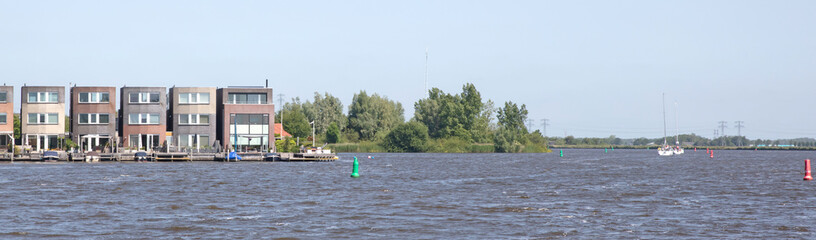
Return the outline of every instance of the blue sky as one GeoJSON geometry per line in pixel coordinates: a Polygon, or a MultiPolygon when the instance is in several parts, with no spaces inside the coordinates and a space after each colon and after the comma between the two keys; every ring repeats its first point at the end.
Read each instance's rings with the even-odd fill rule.
{"type": "Polygon", "coordinates": [[[429,86],[458,94],[465,83],[473,82],[483,95],[501,107],[506,100],[526,104],[537,129],[541,127],[539,119],[550,118],[547,135],[643,137],[662,137],[661,93],[666,93],[669,126],[674,126],[674,101],[678,107],[680,132],[712,137],[718,121],[728,121],[727,135],[736,135],[735,120],[745,121],[742,134],[750,138],[816,137],[816,115],[812,102],[816,82],[816,1],[326,1],[2,1],[0,10],[0,82],[16,86],[27,85],[136,86],[198,86],[261,85],[269,78],[272,89],[288,98],[311,99],[314,92],[331,92],[347,106],[355,92],[379,93],[404,104],[408,119],[413,115],[413,103],[424,96],[425,48],[429,48],[429,86]]]}

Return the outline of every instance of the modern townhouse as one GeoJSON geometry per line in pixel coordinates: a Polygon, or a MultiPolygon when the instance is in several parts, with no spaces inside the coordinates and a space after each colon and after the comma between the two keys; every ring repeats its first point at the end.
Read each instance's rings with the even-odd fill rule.
{"type": "Polygon", "coordinates": [[[218,100],[218,118],[220,122],[217,127],[218,137],[224,149],[231,149],[236,146],[238,151],[266,151],[270,149],[274,149],[274,124],[275,106],[271,100],[274,91],[270,88],[258,87],[229,87],[218,89],[217,102],[218,100]]]}
{"type": "Polygon", "coordinates": [[[166,124],[167,114],[167,96],[165,87],[122,87],[120,90],[120,125],[119,129],[123,147],[130,149],[152,151],[157,149],[162,146],[165,142],[167,130],[166,124]]]}
{"type": "Polygon", "coordinates": [[[116,120],[117,116],[116,101],[116,87],[77,87],[75,86],[71,88],[71,106],[70,110],[71,132],[71,137],[74,142],[79,145],[79,149],[84,152],[89,151],[102,151],[109,152],[113,150],[117,143],[116,120]]]}
{"type": "Polygon", "coordinates": [[[21,89],[22,102],[21,103],[21,132],[23,139],[23,144],[34,151],[41,151],[54,149],[58,149],[60,145],[59,143],[61,138],[65,137],[65,88],[60,86],[23,86],[21,89]]]}
{"type": "Polygon", "coordinates": [[[215,96],[216,96],[216,87],[172,87],[170,90],[169,99],[170,113],[171,115],[169,124],[173,133],[173,145],[177,146],[179,151],[186,151],[190,149],[206,149],[214,147],[216,140],[217,116],[215,96]]]}

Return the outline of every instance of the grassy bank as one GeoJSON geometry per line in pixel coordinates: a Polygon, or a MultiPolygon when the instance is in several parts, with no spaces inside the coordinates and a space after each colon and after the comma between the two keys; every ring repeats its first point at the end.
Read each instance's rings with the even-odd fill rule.
{"type": "MultiPolygon", "coordinates": [[[[816,150],[816,147],[762,147],[744,146],[740,147],[734,146],[695,146],[698,150],[710,149],[719,150],[787,150],[810,151],[816,150]]],[[[558,149],[602,149],[606,148],[623,149],[657,149],[658,146],[643,146],[621,145],[557,145],[553,145],[549,148],[558,149]]],[[[683,148],[687,150],[693,150],[695,147],[693,146],[684,146],[683,148]]]]}
{"type": "MultiPolygon", "coordinates": [[[[494,144],[484,143],[470,143],[454,139],[435,139],[430,141],[429,142],[429,149],[425,152],[434,153],[491,153],[495,152],[494,144]]],[[[377,142],[361,142],[359,143],[348,143],[330,144],[326,147],[336,152],[365,152],[372,153],[387,152],[377,142]]],[[[527,153],[540,153],[551,152],[549,149],[543,146],[530,145],[523,148],[522,152],[527,153]]]]}

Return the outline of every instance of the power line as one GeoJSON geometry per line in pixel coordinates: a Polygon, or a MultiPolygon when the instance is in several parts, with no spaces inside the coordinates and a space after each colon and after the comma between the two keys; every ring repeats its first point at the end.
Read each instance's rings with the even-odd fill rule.
{"type": "Polygon", "coordinates": [[[738,130],[739,144],[737,145],[741,146],[742,145],[741,138],[741,128],[744,127],[743,123],[745,122],[743,121],[735,121],[735,126],[738,130]]]}
{"type": "Polygon", "coordinates": [[[549,119],[543,118],[545,119],[541,119],[541,123],[543,132],[543,136],[547,137],[546,131],[546,127],[549,126],[549,122],[548,124],[549,119]]]}
{"type": "Polygon", "coordinates": [[[284,107],[282,101],[283,103],[283,99],[285,95],[285,94],[280,93],[278,94],[277,94],[279,102],[280,108],[280,120],[282,126],[283,124],[283,109],[284,107]]]}
{"type": "Polygon", "coordinates": [[[526,122],[528,132],[533,128],[534,122],[533,124],[534,120],[530,119],[527,119],[526,122]]]}
{"type": "MultiPolygon", "coordinates": [[[[724,129],[727,128],[727,122],[725,121],[719,121],[719,126],[721,130],[720,133],[720,135],[724,137],[725,135],[724,129]]],[[[725,143],[724,141],[723,141],[722,142],[723,147],[725,143]]]]}

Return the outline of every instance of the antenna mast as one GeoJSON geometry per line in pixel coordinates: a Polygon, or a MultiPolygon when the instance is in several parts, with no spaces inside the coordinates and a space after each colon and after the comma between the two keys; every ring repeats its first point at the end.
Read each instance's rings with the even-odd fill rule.
{"type": "Polygon", "coordinates": [[[428,93],[428,84],[427,86],[428,78],[428,49],[426,46],[426,54],[425,71],[425,93],[424,91],[423,95],[428,93]]]}

